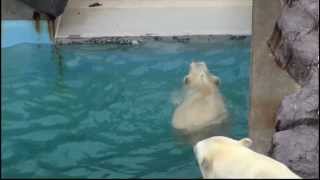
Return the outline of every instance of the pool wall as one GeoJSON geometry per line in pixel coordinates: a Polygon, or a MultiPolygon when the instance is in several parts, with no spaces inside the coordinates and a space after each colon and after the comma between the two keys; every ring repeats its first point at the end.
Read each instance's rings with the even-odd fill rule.
{"type": "MultiPolygon", "coordinates": [[[[95,43],[104,42],[105,38],[122,37],[161,36],[179,36],[202,35],[233,35],[246,36],[251,34],[252,0],[190,0],[160,0],[156,1],[148,0],[99,0],[100,6],[90,7],[93,2],[89,0],[69,0],[63,14],[56,19],[55,26],[53,31],[55,40],[60,43],[68,42],[88,42],[88,39],[94,39],[95,43]]],[[[35,23],[32,17],[34,9],[17,0],[5,0],[1,2],[2,4],[2,47],[6,47],[21,43],[52,43],[49,36],[50,32],[46,20],[40,21],[41,27],[41,32],[36,31],[35,23]]]]}
{"type": "Polygon", "coordinates": [[[161,0],[157,1],[145,0],[103,0],[98,2],[102,5],[95,7],[88,7],[94,2],[87,0],[70,0],[68,3],[64,13],[58,18],[58,27],[56,33],[56,39],[59,41],[66,39],[72,40],[76,38],[78,42],[81,39],[108,37],[139,36],[172,36],[195,35],[251,35],[251,24],[252,4],[252,0],[243,0],[239,1],[235,0],[199,0],[195,1],[185,0],[161,0]]]}

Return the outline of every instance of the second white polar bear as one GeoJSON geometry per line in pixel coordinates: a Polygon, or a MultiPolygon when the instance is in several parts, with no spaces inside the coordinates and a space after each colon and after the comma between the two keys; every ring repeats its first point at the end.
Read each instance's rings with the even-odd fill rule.
{"type": "Polygon", "coordinates": [[[255,152],[250,149],[249,148],[252,143],[251,139],[247,138],[244,138],[238,141],[227,137],[221,136],[213,136],[215,137],[208,138],[199,142],[194,146],[194,150],[199,167],[204,178],[214,179],[215,178],[221,179],[226,178],[231,179],[235,178],[256,179],[261,179],[265,178],[270,179],[281,179],[285,178],[294,179],[302,179],[282,163],[264,155],[255,152]]]}
{"type": "Polygon", "coordinates": [[[213,124],[221,124],[226,119],[227,113],[223,99],[219,91],[219,85],[220,81],[219,78],[211,74],[210,73],[205,63],[203,62],[191,62],[189,73],[184,79],[185,88],[186,92],[180,105],[176,109],[173,115],[172,126],[177,129],[190,132],[195,131],[213,124]]]}

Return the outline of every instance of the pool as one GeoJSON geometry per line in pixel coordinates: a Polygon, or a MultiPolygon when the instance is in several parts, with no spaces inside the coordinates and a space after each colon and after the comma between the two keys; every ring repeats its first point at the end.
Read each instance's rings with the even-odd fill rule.
{"type": "Polygon", "coordinates": [[[231,137],[239,139],[248,135],[249,89],[250,53],[250,36],[242,39],[235,39],[215,40],[203,42],[175,42],[154,41],[132,45],[120,45],[116,44],[100,45],[62,45],[55,49],[53,45],[37,44],[21,44],[1,49],[2,62],[1,87],[2,119],[1,123],[2,133],[2,177],[71,177],[94,178],[200,178],[201,174],[196,162],[191,146],[186,143],[177,141],[172,132],[171,124],[171,118],[174,108],[172,101],[172,93],[182,87],[182,78],[187,74],[190,62],[194,59],[205,61],[210,71],[221,78],[221,92],[225,99],[232,123],[231,137]]]}

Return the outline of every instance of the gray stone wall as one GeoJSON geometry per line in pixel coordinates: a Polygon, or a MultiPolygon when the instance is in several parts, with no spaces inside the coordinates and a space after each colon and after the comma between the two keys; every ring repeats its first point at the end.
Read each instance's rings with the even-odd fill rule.
{"type": "Polygon", "coordinates": [[[268,42],[269,46],[275,57],[275,60],[281,68],[287,71],[290,76],[301,86],[300,90],[283,98],[276,117],[276,131],[273,136],[272,145],[270,152],[270,156],[284,163],[295,172],[304,178],[319,178],[319,0],[287,0],[282,2],[282,11],[280,16],[277,21],[272,35],[268,42]]]}
{"type": "Polygon", "coordinates": [[[1,0],[1,19],[8,20],[29,20],[33,19],[33,12],[36,11],[54,17],[56,17],[62,14],[68,2],[68,0],[1,0]]]}
{"type": "Polygon", "coordinates": [[[33,12],[35,10],[24,3],[19,0],[1,0],[1,19],[6,20],[31,20],[33,17],[33,12]]]}

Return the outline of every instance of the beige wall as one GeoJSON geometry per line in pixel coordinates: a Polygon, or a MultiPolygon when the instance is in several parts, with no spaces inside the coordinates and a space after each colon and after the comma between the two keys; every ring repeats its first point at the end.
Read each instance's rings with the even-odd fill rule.
{"type": "Polygon", "coordinates": [[[63,15],[59,24],[59,29],[57,33],[57,37],[64,38],[72,35],[84,37],[119,36],[130,36],[153,35],[167,36],[178,35],[195,35],[218,34],[223,34],[246,35],[251,34],[251,24],[252,4],[252,0],[101,0],[102,6],[91,8],[88,7],[89,4],[96,2],[91,0],[70,0],[63,15]]]}

